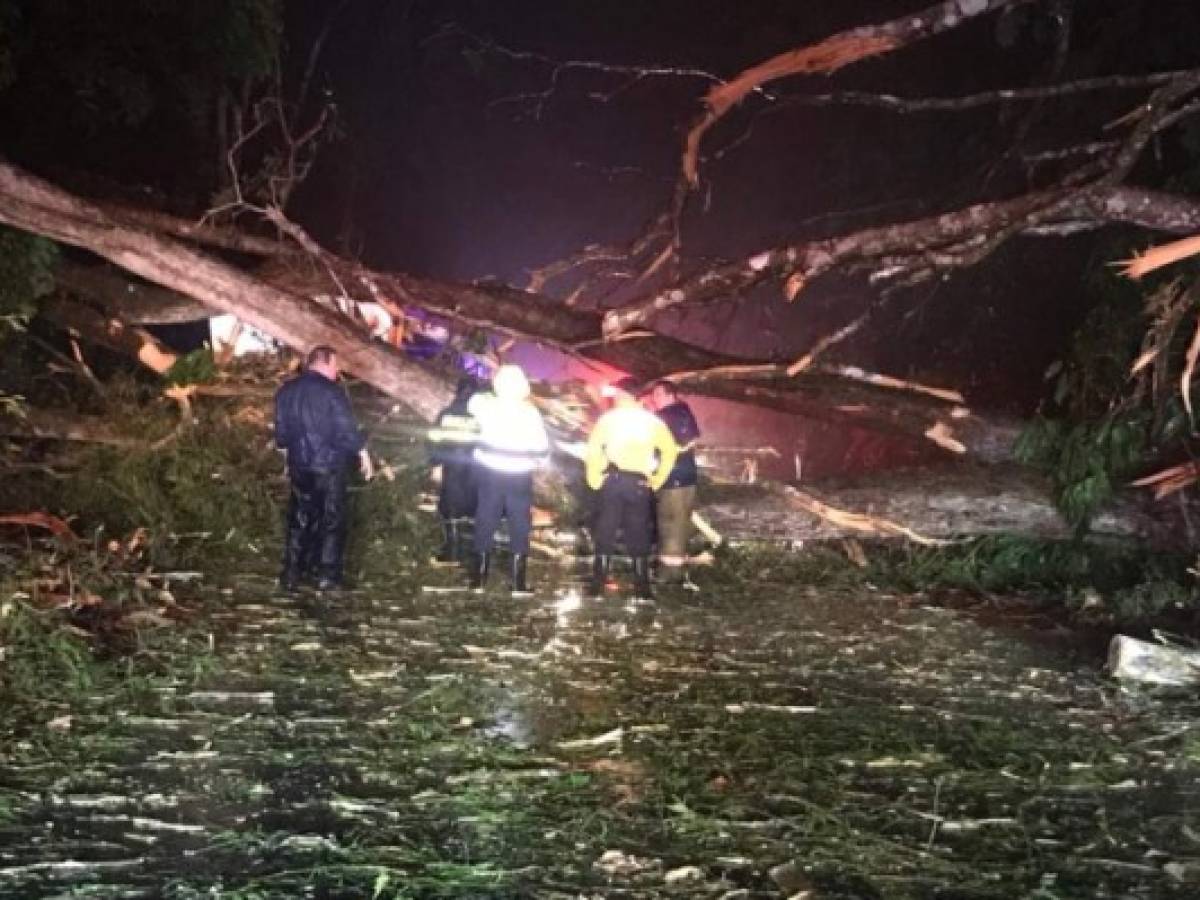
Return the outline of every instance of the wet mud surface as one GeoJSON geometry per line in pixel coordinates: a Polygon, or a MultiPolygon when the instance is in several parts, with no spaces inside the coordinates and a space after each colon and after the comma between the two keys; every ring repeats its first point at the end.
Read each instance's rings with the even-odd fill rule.
{"type": "Polygon", "coordinates": [[[534,570],[535,598],[510,599],[500,579],[484,597],[447,590],[459,579],[398,560],[394,579],[338,596],[278,597],[266,570],[213,579],[206,624],[180,633],[160,676],[119,683],[72,708],[48,711],[43,721],[6,723],[0,762],[0,897],[292,898],[297,897],[714,897],[995,898],[1192,897],[1200,895],[1200,704],[1191,699],[1131,694],[1104,678],[1091,641],[1079,647],[919,598],[821,590],[760,574],[733,589],[702,572],[698,591],[664,590],[652,606],[580,599],[574,572],[544,562],[534,570]]]}

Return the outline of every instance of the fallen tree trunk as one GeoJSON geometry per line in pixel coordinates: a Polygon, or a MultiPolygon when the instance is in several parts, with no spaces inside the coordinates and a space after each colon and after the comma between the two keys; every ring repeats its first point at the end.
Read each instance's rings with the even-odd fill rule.
{"type": "MultiPolygon", "coordinates": [[[[301,352],[318,343],[336,348],[347,370],[431,420],[450,396],[447,379],[414,362],[392,346],[372,340],[348,318],[313,300],[318,294],[339,296],[344,290],[356,299],[410,304],[475,325],[528,338],[577,355],[609,364],[645,379],[686,372],[729,370],[747,363],[656,334],[601,341],[601,315],[572,308],[544,296],[502,286],[455,285],[401,274],[376,273],[323,252],[297,226],[281,223],[310,254],[267,265],[257,277],[159,233],[124,225],[122,219],[12,166],[0,162],[0,222],[88,250],[137,276],[196,300],[214,312],[230,313],[301,352]]],[[[1011,422],[993,420],[946,401],[806,368],[792,377],[778,373],[701,379],[693,385],[693,393],[748,403],[840,425],[875,430],[992,461],[1009,459],[1017,430],[1011,422]]],[[[172,228],[200,241],[201,232],[172,228]]]]}
{"type": "Polygon", "coordinates": [[[143,329],[133,326],[117,317],[104,315],[85,305],[57,297],[43,302],[39,308],[40,314],[68,332],[84,340],[98,344],[133,359],[160,375],[169,371],[178,359],[177,354],[143,329]]]}
{"type": "MultiPolygon", "coordinates": [[[[129,215],[125,209],[119,218],[10,165],[0,163],[0,222],[85,248],[136,275],[200,302],[210,311],[231,313],[301,352],[318,343],[333,345],[350,372],[431,419],[449,398],[447,382],[385,344],[372,341],[348,319],[311,300],[318,294],[338,296],[344,290],[359,300],[392,299],[479,326],[539,341],[564,351],[602,362],[647,379],[684,371],[725,369],[744,362],[658,335],[615,341],[600,341],[601,315],[567,307],[550,298],[508,287],[448,284],[401,274],[375,273],[322,252],[267,265],[257,277],[158,233],[121,224],[129,215]]],[[[1015,432],[1009,423],[995,423],[934,398],[917,396],[806,371],[795,378],[705,380],[694,393],[753,404],[840,425],[880,430],[920,442],[952,432],[964,452],[980,452],[990,459],[1007,459],[1015,432]]],[[[90,277],[73,271],[67,276],[81,292],[115,296],[104,276],[90,277]]],[[[202,240],[205,233],[178,226],[168,230],[202,240]]],[[[934,443],[946,447],[940,436],[934,443]]]]}
{"type": "Polygon", "coordinates": [[[230,313],[302,352],[320,343],[336,349],[347,369],[388,395],[402,400],[426,419],[432,419],[451,397],[449,381],[411,361],[392,346],[367,339],[350,320],[323,306],[285,292],[216,259],[156,233],[120,225],[99,209],[11,166],[0,163],[0,222],[90,251],[143,278],[198,299],[214,311],[230,313]]]}
{"type": "Polygon", "coordinates": [[[105,309],[130,324],[164,324],[192,322],[210,317],[213,313],[208,306],[185,294],[135,280],[122,276],[118,270],[102,266],[88,266],[65,260],[56,271],[56,282],[71,293],[99,304],[105,309]]]}
{"type": "MultiPolygon", "coordinates": [[[[685,388],[692,394],[746,403],[844,427],[864,428],[920,443],[972,454],[987,462],[1009,461],[1021,425],[1014,420],[978,415],[960,404],[923,394],[886,387],[816,368],[788,378],[785,365],[747,366],[746,360],[722,355],[662,335],[647,333],[613,341],[598,340],[603,315],[566,306],[545,296],[502,285],[454,285],[402,274],[373,272],[360,267],[347,267],[337,280],[358,300],[373,300],[383,296],[471,325],[538,341],[556,349],[609,365],[645,380],[685,373],[726,372],[722,376],[688,378],[685,388]]],[[[261,278],[293,295],[330,294],[337,289],[327,268],[269,264],[260,271],[261,278]]]]}
{"type": "MultiPolygon", "coordinates": [[[[1051,539],[1068,539],[1075,533],[1055,508],[1048,485],[1032,471],[1014,466],[983,466],[966,463],[933,469],[905,470],[856,477],[852,482],[834,480],[805,486],[802,494],[784,485],[714,485],[699,508],[706,519],[726,540],[792,543],[865,536],[862,530],[813,513],[811,500],[891,523],[898,523],[927,539],[942,540],[1010,532],[1051,539]]],[[[1163,548],[1174,547],[1183,535],[1133,501],[1113,505],[1094,519],[1091,532],[1100,537],[1143,538],[1163,548]]],[[[878,537],[898,536],[883,529],[873,532],[878,537]]]]}
{"type": "Polygon", "coordinates": [[[7,417],[0,420],[0,433],[10,437],[96,444],[129,450],[145,449],[151,446],[149,442],[120,433],[108,422],[98,417],[64,413],[56,410],[29,408],[19,417],[7,417]]]}

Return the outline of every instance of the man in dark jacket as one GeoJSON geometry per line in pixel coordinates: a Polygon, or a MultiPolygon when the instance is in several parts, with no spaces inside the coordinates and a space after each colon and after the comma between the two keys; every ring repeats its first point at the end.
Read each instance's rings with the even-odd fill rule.
{"type": "Polygon", "coordinates": [[[686,581],[687,544],[691,528],[691,516],[695,503],[697,472],[694,448],[700,436],[700,429],[690,406],[680,398],[673,382],[660,380],[653,383],[644,398],[647,406],[667,425],[680,449],[672,469],[656,499],[659,564],[660,577],[666,582],[686,581]]]}
{"type": "Polygon", "coordinates": [[[357,456],[363,475],[370,480],[373,474],[372,462],[344,389],[337,384],[339,365],[334,349],[319,345],[310,351],[304,372],[283,385],[275,395],[275,443],[285,452],[291,488],[287,514],[285,545],[280,587],[292,592],[315,566],[318,590],[334,590],[343,584],[343,555],[347,529],[346,506],[347,465],[357,456]]]}
{"type": "Polygon", "coordinates": [[[453,401],[439,414],[435,427],[430,432],[430,462],[441,467],[441,475],[437,511],[442,524],[443,544],[433,561],[437,564],[446,565],[465,561],[467,530],[475,513],[478,489],[473,454],[479,435],[478,424],[468,410],[469,400],[481,389],[476,379],[468,375],[459,379],[453,401]]]}

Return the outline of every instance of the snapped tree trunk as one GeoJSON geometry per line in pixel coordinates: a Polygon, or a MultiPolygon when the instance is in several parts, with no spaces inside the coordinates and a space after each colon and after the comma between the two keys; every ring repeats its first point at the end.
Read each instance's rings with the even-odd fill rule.
{"type": "Polygon", "coordinates": [[[86,341],[98,344],[135,360],[157,374],[165,374],[178,360],[177,354],[148,332],[112,315],[104,315],[84,304],[57,297],[43,302],[39,309],[40,314],[68,332],[86,341]]]}

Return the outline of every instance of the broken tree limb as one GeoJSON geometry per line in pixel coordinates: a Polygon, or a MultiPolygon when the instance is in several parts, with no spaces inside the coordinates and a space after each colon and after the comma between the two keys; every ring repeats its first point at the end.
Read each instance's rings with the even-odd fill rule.
{"type": "Polygon", "coordinates": [[[149,442],[117,433],[108,422],[99,418],[29,407],[20,418],[0,419],[0,432],[10,437],[40,439],[97,444],[124,449],[136,450],[149,448],[149,442]]]}
{"type": "Polygon", "coordinates": [[[1062,188],[1023,195],[1006,201],[986,202],[912,221],[865,229],[848,234],[767,250],[748,259],[694,275],[688,282],[604,314],[603,331],[609,337],[635,326],[645,326],[652,315],[675,306],[710,303],[770,280],[787,278],[786,291],[789,300],[794,300],[813,280],[842,266],[899,255],[910,257],[931,253],[1021,222],[1031,224],[1052,218],[1059,206],[1079,191],[1062,188]]]}
{"type": "Polygon", "coordinates": [[[948,543],[946,539],[937,539],[925,536],[903,525],[888,519],[864,513],[858,513],[836,507],[817,498],[810,493],[785,484],[781,489],[794,504],[813,515],[830,523],[836,527],[861,534],[868,534],[874,536],[888,536],[903,537],[915,543],[927,546],[939,546],[948,543]]]}
{"type": "Polygon", "coordinates": [[[57,516],[41,511],[26,513],[16,513],[0,515],[0,525],[15,525],[25,527],[34,527],[48,530],[56,537],[71,541],[78,540],[76,536],[68,523],[57,516]]]}
{"type": "Polygon", "coordinates": [[[148,332],[132,325],[115,316],[107,316],[83,304],[58,297],[53,297],[40,304],[38,314],[83,340],[98,344],[135,360],[157,374],[165,374],[178,360],[177,354],[148,332]]]}
{"type": "Polygon", "coordinates": [[[999,243],[987,241],[993,233],[1009,237],[1024,232],[1053,234],[1055,228],[1077,229],[1113,223],[1130,224],[1159,232],[1188,234],[1200,230],[1200,203],[1190,198],[1134,188],[1101,185],[1096,187],[1062,188],[1036,192],[1005,200],[984,202],[923,218],[765,250],[746,259],[697,272],[684,281],[605,313],[602,333],[611,338],[635,327],[651,327],[656,314],[681,305],[697,306],[724,300],[766,283],[786,279],[788,299],[794,299],[818,278],[838,269],[869,267],[886,270],[892,265],[892,276],[923,264],[938,270],[976,263],[981,257],[969,249],[995,250],[999,243]],[[894,256],[905,260],[897,269],[888,260],[894,256]]]}
{"type": "Polygon", "coordinates": [[[1119,634],[1113,637],[1110,643],[1107,660],[1108,671],[1114,678],[1167,687],[1200,687],[1200,650],[1177,647],[1159,643],[1153,643],[1119,634]]]}
{"type": "Polygon", "coordinates": [[[1135,254],[1132,258],[1120,261],[1114,264],[1120,267],[1121,274],[1129,278],[1137,280],[1154,271],[1200,253],[1200,234],[1179,240],[1156,246],[1135,254]]]}
{"type": "Polygon", "coordinates": [[[1159,500],[1196,483],[1200,478],[1200,462],[1188,461],[1167,468],[1131,482],[1131,486],[1152,488],[1155,500],[1159,500]]]}
{"type": "Polygon", "coordinates": [[[223,249],[260,257],[296,257],[300,255],[295,246],[276,238],[254,235],[232,226],[217,225],[207,221],[191,221],[153,210],[125,205],[108,203],[103,205],[106,214],[122,225],[168,235],[198,245],[223,249]]]}
{"type": "Polygon", "coordinates": [[[708,542],[714,546],[720,546],[724,541],[723,537],[699,512],[693,511],[691,515],[691,523],[701,534],[708,542]]]}
{"type": "Polygon", "coordinates": [[[742,72],[731,81],[711,88],[705,99],[708,110],[690,129],[685,140],[682,168],[684,179],[693,188],[698,182],[698,160],[700,144],[704,134],[734,106],[757,88],[784,77],[801,74],[828,74],[847,65],[886,53],[957,27],[966,19],[990,13],[1005,7],[1026,3],[1031,0],[946,0],[924,9],[890,21],[855,28],[831,36],[815,44],[787,51],[742,72]]]}

